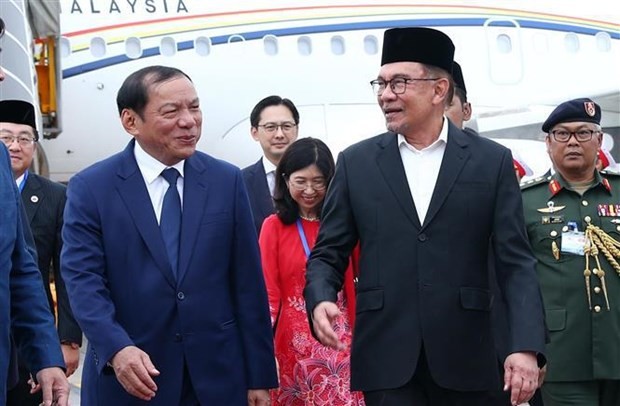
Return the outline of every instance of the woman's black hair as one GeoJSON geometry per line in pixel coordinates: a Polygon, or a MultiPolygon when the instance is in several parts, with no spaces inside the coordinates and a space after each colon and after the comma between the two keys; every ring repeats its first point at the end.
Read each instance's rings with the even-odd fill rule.
{"type": "MultiPolygon", "coordinates": [[[[316,138],[306,137],[308,138],[301,138],[291,144],[284,153],[276,169],[275,187],[273,196],[277,215],[284,224],[291,224],[295,222],[299,216],[299,208],[297,203],[292,197],[287,186],[287,182],[291,174],[314,164],[319,170],[324,178],[328,186],[334,174],[335,165],[332,153],[324,142],[316,138]]],[[[318,206],[318,214],[320,218],[323,201],[318,206]]]]}

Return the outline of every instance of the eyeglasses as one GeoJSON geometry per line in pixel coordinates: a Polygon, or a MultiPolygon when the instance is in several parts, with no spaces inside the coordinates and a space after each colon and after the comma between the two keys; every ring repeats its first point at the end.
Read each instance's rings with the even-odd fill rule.
{"type": "Polygon", "coordinates": [[[371,85],[374,93],[379,96],[383,93],[388,85],[389,85],[391,91],[395,94],[403,94],[406,90],[408,83],[416,81],[434,81],[440,78],[394,78],[394,79],[387,81],[381,79],[377,79],[370,81],[370,85],[371,85]]]}
{"type": "Polygon", "coordinates": [[[295,179],[293,180],[289,180],[289,184],[295,189],[301,191],[305,190],[309,187],[316,191],[321,191],[325,189],[327,185],[324,179],[317,179],[309,181],[302,179],[295,179]]]}
{"type": "Polygon", "coordinates": [[[24,135],[14,135],[9,132],[0,132],[0,139],[8,148],[16,140],[20,146],[25,147],[29,146],[36,142],[35,138],[24,135]]]}
{"type": "Polygon", "coordinates": [[[281,129],[283,133],[289,133],[293,131],[293,130],[297,125],[298,124],[287,122],[285,123],[278,124],[272,123],[270,123],[262,125],[258,125],[258,127],[260,127],[264,129],[267,133],[275,133],[278,129],[279,128],[281,129]]]}
{"type": "Polygon", "coordinates": [[[565,130],[554,130],[550,132],[553,137],[555,141],[564,143],[569,141],[573,134],[578,142],[585,142],[590,141],[595,133],[599,133],[599,131],[595,130],[582,129],[574,132],[569,131],[565,130]]]}

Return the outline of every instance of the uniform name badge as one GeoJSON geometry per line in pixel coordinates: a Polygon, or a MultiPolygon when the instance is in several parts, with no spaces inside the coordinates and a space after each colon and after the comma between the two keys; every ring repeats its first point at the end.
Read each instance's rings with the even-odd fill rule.
{"type": "Polygon", "coordinates": [[[568,231],[562,233],[561,252],[574,254],[583,256],[586,243],[585,233],[580,231],[568,231]]]}

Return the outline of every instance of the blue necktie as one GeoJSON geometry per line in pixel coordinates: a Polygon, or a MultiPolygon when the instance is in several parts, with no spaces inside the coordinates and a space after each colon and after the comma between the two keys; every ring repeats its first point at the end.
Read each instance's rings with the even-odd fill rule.
{"type": "Polygon", "coordinates": [[[160,222],[160,228],[167,252],[175,277],[177,276],[178,260],[179,247],[180,243],[181,219],[182,213],[181,202],[177,187],[177,180],[180,175],[178,171],[174,168],[166,168],[160,175],[170,184],[164,196],[160,222]]]}

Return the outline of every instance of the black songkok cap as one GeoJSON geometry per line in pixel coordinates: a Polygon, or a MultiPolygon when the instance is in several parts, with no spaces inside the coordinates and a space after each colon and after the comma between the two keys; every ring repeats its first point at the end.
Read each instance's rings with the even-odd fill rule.
{"type": "Polygon", "coordinates": [[[571,122],[588,122],[598,124],[600,125],[601,113],[601,107],[589,98],[579,98],[562,103],[554,109],[542,126],[542,130],[547,133],[556,125],[560,123],[571,122]]]}
{"type": "Polygon", "coordinates": [[[466,96],[467,92],[466,87],[464,79],[460,65],[456,62],[453,62],[452,69],[452,74],[455,85],[456,88],[460,88],[464,93],[466,96]]]}
{"type": "Polygon", "coordinates": [[[441,68],[451,73],[455,48],[450,38],[442,32],[434,29],[419,27],[410,27],[408,28],[395,28],[387,30],[384,34],[381,65],[397,62],[414,62],[431,65],[441,68]]]}
{"type": "Polygon", "coordinates": [[[18,100],[4,100],[0,102],[0,122],[27,125],[31,126],[34,129],[36,129],[36,118],[34,106],[26,101],[18,100]]]}

